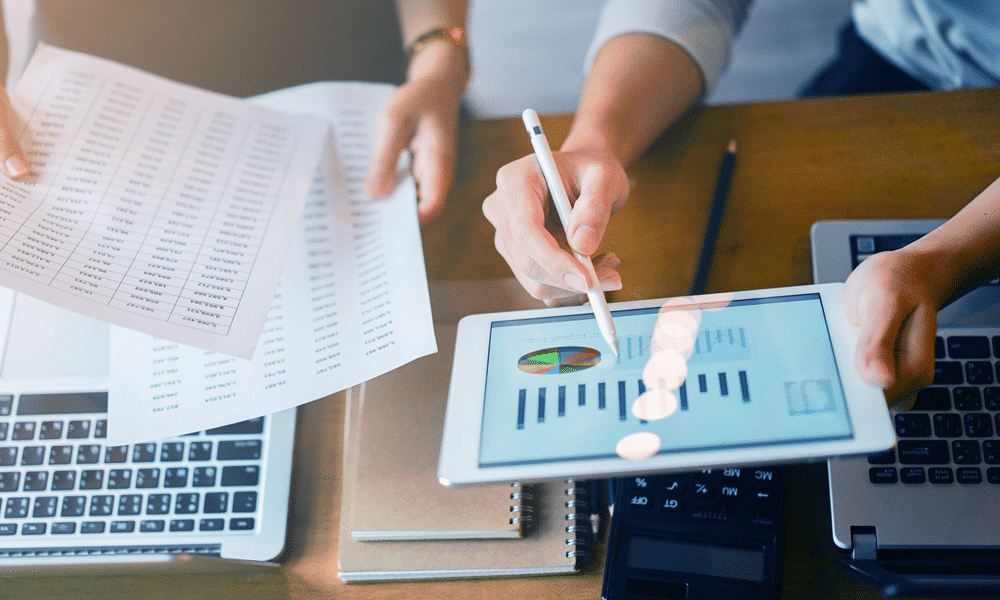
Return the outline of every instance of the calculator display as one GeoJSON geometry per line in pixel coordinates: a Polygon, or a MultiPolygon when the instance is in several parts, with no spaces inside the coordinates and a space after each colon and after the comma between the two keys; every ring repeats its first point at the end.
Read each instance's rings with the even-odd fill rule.
{"type": "Polygon", "coordinates": [[[803,294],[696,304],[681,301],[658,307],[613,311],[621,354],[616,358],[602,338],[592,313],[493,322],[491,326],[479,460],[481,468],[620,457],[635,459],[701,449],[739,449],[765,445],[814,443],[853,439],[853,435],[820,294],[803,294]]]}
{"type": "Polygon", "coordinates": [[[739,579],[760,582],[764,582],[764,571],[765,559],[763,550],[692,543],[671,539],[648,537],[633,535],[629,540],[627,563],[628,567],[739,579]]]}

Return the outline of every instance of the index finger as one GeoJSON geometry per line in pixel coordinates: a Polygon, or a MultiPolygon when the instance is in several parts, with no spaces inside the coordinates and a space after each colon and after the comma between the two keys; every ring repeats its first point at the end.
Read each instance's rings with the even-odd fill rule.
{"type": "Polygon", "coordinates": [[[29,165],[25,154],[16,137],[16,118],[7,92],[0,89],[0,159],[2,159],[3,169],[7,176],[16,179],[26,176],[29,172],[29,165]]]}

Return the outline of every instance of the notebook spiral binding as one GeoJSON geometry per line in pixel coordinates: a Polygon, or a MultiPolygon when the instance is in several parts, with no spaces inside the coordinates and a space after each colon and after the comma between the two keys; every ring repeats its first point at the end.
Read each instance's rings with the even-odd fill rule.
{"type": "Polygon", "coordinates": [[[510,510],[513,516],[509,519],[510,525],[520,525],[522,530],[526,532],[533,528],[536,523],[535,506],[536,497],[531,487],[523,485],[519,482],[512,482],[511,487],[520,489],[510,494],[511,505],[510,510]]]}
{"type": "Polygon", "coordinates": [[[574,479],[566,479],[565,483],[568,487],[564,490],[567,497],[565,504],[567,511],[565,515],[566,524],[565,531],[567,535],[566,544],[570,549],[566,552],[566,558],[576,558],[578,563],[584,561],[590,554],[590,548],[592,533],[590,518],[590,501],[587,487],[578,486],[574,479]]]}

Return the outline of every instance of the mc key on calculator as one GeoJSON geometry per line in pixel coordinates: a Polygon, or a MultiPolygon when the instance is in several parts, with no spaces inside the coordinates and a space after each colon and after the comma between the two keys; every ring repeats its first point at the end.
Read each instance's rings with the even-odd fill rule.
{"type": "Polygon", "coordinates": [[[786,470],[769,466],[711,469],[687,473],[628,477],[616,481],[602,592],[603,600],[676,599],[686,600],[717,599],[777,599],[781,594],[786,470]]]}

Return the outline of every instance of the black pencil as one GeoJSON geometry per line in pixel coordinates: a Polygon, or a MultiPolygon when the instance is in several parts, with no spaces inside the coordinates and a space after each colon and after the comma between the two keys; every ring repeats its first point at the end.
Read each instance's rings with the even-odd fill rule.
{"type": "Polygon", "coordinates": [[[723,156],[718,176],[712,203],[693,281],[690,291],[691,296],[704,293],[708,272],[724,210],[735,160],[737,146],[736,139],[732,138],[729,142],[726,152],[723,156]]]}

